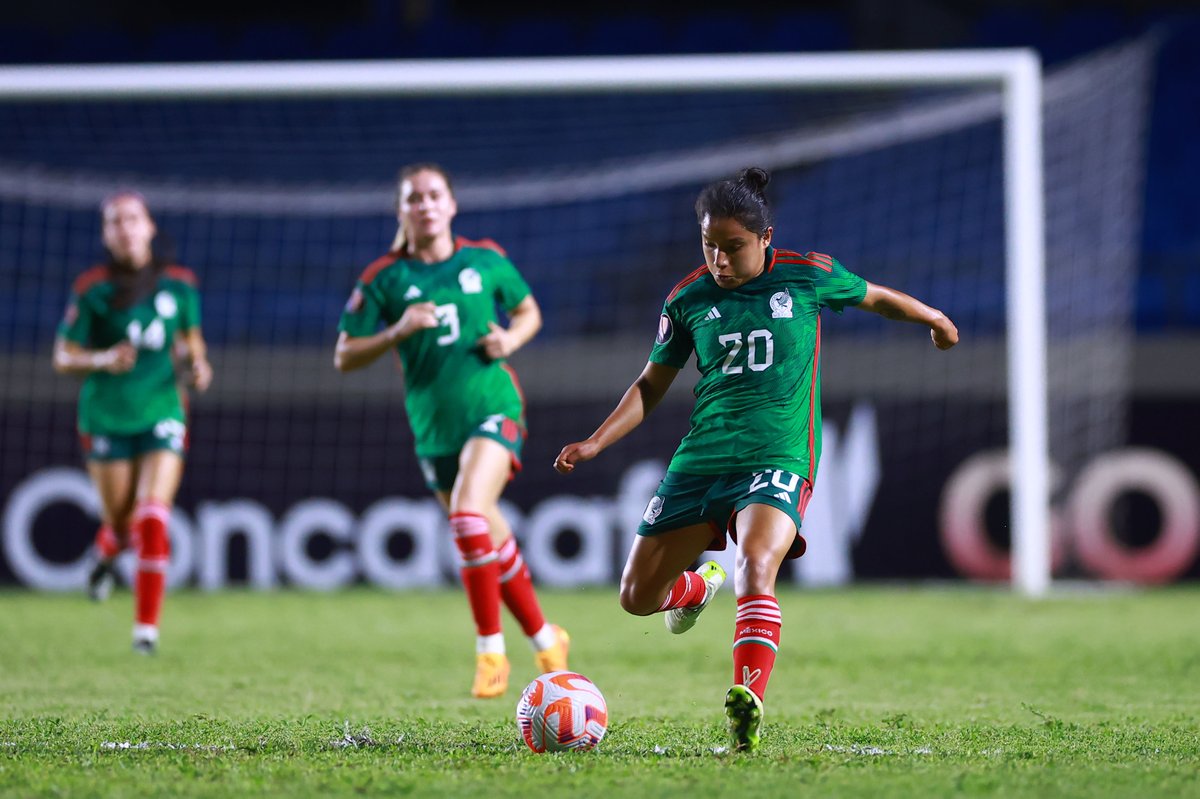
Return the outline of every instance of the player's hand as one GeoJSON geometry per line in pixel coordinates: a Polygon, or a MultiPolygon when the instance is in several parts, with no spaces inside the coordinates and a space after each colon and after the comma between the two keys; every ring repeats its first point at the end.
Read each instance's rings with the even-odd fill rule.
{"type": "Polygon", "coordinates": [[[489,333],[477,340],[476,344],[490,360],[496,360],[509,357],[517,348],[515,338],[508,330],[492,321],[488,321],[489,333]]]}
{"type": "Polygon", "coordinates": [[[211,384],[213,377],[213,371],[211,366],[207,359],[202,358],[193,361],[191,372],[191,382],[193,387],[200,392],[205,392],[211,384]]]}
{"type": "Polygon", "coordinates": [[[959,340],[959,335],[956,327],[947,317],[943,316],[937,325],[931,328],[930,332],[932,341],[937,348],[941,350],[946,350],[957,344],[959,340]]]}
{"type": "Polygon", "coordinates": [[[600,445],[590,439],[586,441],[569,444],[561,450],[554,463],[554,469],[563,474],[570,474],[574,469],[576,464],[588,461],[597,456],[601,450],[600,445]]]}
{"type": "Polygon", "coordinates": [[[408,306],[401,317],[389,330],[390,338],[393,342],[403,340],[422,330],[435,328],[440,326],[436,311],[436,305],[431,302],[422,302],[408,306]]]}
{"type": "Polygon", "coordinates": [[[136,365],[137,355],[136,348],[128,341],[122,341],[110,348],[97,353],[95,360],[96,370],[114,374],[121,374],[129,372],[136,365]]]}

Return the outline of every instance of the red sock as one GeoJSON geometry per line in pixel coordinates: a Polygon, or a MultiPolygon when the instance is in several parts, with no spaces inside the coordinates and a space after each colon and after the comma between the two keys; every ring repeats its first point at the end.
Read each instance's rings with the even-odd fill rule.
{"type": "Polygon", "coordinates": [[[533,586],[529,570],[522,557],[515,538],[510,536],[498,550],[498,567],[501,595],[505,605],[517,620],[526,636],[531,637],[541,630],[546,623],[533,586]]]}
{"type": "Polygon", "coordinates": [[[95,548],[100,558],[104,560],[110,560],[116,557],[125,548],[122,544],[111,527],[107,524],[102,524],[97,531],[95,539],[95,548]]]}
{"type": "Polygon", "coordinates": [[[479,636],[495,635],[501,632],[499,566],[496,552],[491,541],[488,522],[484,516],[469,511],[450,514],[450,524],[461,559],[460,572],[479,636]]]}
{"type": "Polygon", "coordinates": [[[778,650],[781,632],[781,614],[777,600],[769,595],[751,595],[738,598],[733,648],[734,682],[750,688],[760,699],[764,698],[778,650]]]}
{"type": "Polygon", "coordinates": [[[170,545],[168,532],[169,510],[166,505],[156,502],[145,502],[138,505],[134,513],[133,528],[139,549],[135,584],[135,600],[136,622],[140,625],[157,626],[164,595],[166,574],[169,561],[170,545]]]}
{"type": "Polygon", "coordinates": [[[677,608],[695,607],[704,601],[706,594],[706,584],[700,575],[692,571],[684,571],[670,591],[657,611],[662,612],[677,608]]]}

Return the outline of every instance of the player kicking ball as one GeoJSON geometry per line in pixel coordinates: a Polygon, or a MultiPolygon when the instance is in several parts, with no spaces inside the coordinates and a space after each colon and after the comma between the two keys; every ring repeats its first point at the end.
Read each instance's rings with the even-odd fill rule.
{"type": "Polygon", "coordinates": [[[771,212],[764,192],[770,176],[763,170],[749,167],[736,178],[712,183],[701,192],[695,205],[705,263],[680,282],[667,297],[648,364],[606,420],[588,439],[564,446],[554,467],[566,475],[628,434],[655,408],[694,351],[700,376],[691,423],[646,511],[624,568],[620,590],[620,606],[633,615],[666,614],[666,625],[673,634],[687,631],[724,582],[725,572],[711,560],[694,572],[685,570],[707,549],[725,549],[727,535],[738,545],[734,578],[737,605],[733,641],[733,682],[724,701],[732,749],[752,752],[758,747],[766,690],[779,647],[782,619],[774,585],[782,561],[803,555],[807,544],[800,533],[804,512],[811,496],[821,449],[820,368],[820,310],[854,307],[929,327],[934,346],[945,350],[958,342],[958,331],[946,315],[899,291],[869,283],[826,255],[775,248],[771,212]]]}

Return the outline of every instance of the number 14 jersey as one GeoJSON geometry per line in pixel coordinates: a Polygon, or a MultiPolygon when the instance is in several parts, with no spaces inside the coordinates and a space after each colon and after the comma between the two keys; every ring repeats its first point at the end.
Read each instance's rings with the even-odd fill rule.
{"type": "Polygon", "coordinates": [[[705,266],[696,270],[675,287],[665,302],[650,361],[682,369],[693,350],[701,377],[695,389],[696,403],[690,419],[691,427],[671,460],[669,471],[699,474],[717,474],[780,468],[814,480],[821,447],[820,368],[820,309],[827,306],[837,312],[864,301],[868,283],[828,255],[767,248],[765,272],[735,289],[720,288],[705,266]]]}

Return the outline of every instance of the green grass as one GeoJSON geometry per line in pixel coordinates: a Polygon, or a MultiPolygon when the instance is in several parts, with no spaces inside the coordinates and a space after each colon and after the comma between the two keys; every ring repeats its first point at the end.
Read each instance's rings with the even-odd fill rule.
{"type": "Polygon", "coordinates": [[[798,796],[1200,796],[1200,590],[1179,590],[1075,594],[1031,604],[1000,591],[869,589],[784,594],[784,643],[767,698],[763,751],[753,756],[723,754],[722,698],[731,676],[732,598],[724,593],[687,636],[668,636],[659,618],[629,618],[619,610],[613,590],[543,594],[548,611],[573,634],[572,667],[592,677],[608,698],[611,727],[599,750],[587,754],[533,755],[519,742],[511,716],[521,686],[534,674],[528,646],[510,631],[513,683],[505,699],[482,702],[468,697],[474,651],[465,601],[458,592],[391,594],[365,590],[336,594],[184,593],[168,597],[160,656],[140,659],[129,652],[130,595],[94,607],[79,597],[0,592],[0,796],[428,795],[433,796],[798,796]]]}

